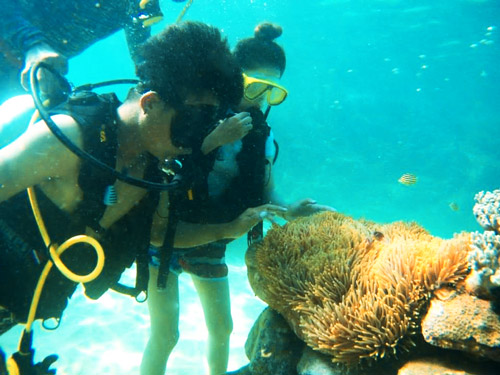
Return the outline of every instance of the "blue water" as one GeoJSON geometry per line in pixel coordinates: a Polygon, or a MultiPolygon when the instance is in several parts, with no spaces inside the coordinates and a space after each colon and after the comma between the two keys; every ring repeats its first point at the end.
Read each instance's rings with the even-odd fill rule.
{"type": "MultiPolygon", "coordinates": [[[[310,196],[345,213],[378,221],[411,220],[419,222],[435,235],[449,237],[456,231],[478,229],[471,212],[475,192],[500,187],[500,22],[500,3],[493,0],[452,0],[436,2],[431,0],[326,0],[313,2],[245,0],[195,0],[185,19],[200,20],[220,27],[233,46],[239,39],[252,35],[254,26],[265,19],[283,26],[283,35],[277,40],[286,50],[287,66],[282,82],[289,90],[289,96],[283,104],[270,112],[269,122],[281,147],[275,174],[284,198],[292,200],[310,196]],[[398,184],[397,179],[406,172],[414,173],[419,179],[417,184],[409,187],[398,184]],[[459,211],[450,210],[450,202],[458,203],[459,211]]],[[[70,79],[76,84],[133,76],[134,70],[121,32],[93,46],[70,62],[70,79]]],[[[155,32],[175,21],[183,4],[162,0],[165,21],[153,27],[155,32]]]]}
{"type": "Polygon", "coordinates": [[[449,237],[458,231],[479,229],[471,212],[475,192],[500,187],[500,54],[500,3],[496,1],[366,0],[330,0],[303,2],[289,0],[273,1],[212,1],[195,3],[187,18],[199,19],[222,27],[232,44],[240,38],[249,36],[257,22],[268,20],[280,24],[284,31],[279,41],[287,52],[287,67],[282,82],[291,92],[285,103],[271,112],[269,121],[281,146],[281,153],[275,170],[278,186],[286,187],[281,193],[289,200],[310,196],[345,213],[378,221],[415,220],[435,235],[449,237]],[[409,187],[398,184],[397,179],[408,171],[419,177],[418,184],[409,187]],[[460,208],[458,212],[450,209],[449,202],[456,202],[460,208]]]}
{"type": "MultiPolygon", "coordinates": [[[[185,19],[200,20],[220,27],[233,46],[239,39],[252,35],[254,26],[265,19],[283,26],[283,35],[277,40],[287,52],[287,67],[281,83],[289,89],[289,98],[280,106],[271,110],[269,122],[280,145],[280,154],[275,170],[278,189],[287,202],[308,196],[350,215],[382,222],[409,220],[418,222],[435,235],[448,238],[456,232],[479,230],[471,211],[474,194],[481,190],[500,188],[500,2],[493,0],[351,0],[298,1],[294,0],[195,0],[185,19]],[[400,185],[397,180],[403,173],[414,173],[419,181],[413,186],[400,185]],[[451,201],[459,206],[458,212],[449,208],[451,201]]],[[[93,46],[71,61],[69,78],[76,84],[134,76],[123,34],[119,33],[93,46]]],[[[262,306],[247,289],[242,259],[245,244],[232,247],[231,258],[236,267],[232,285],[233,308],[248,319],[234,321],[240,342],[233,345],[231,370],[245,363],[242,340],[262,306]]],[[[141,316],[115,318],[113,332],[127,332],[131,324],[141,321],[142,335],[131,348],[130,338],[120,345],[130,345],[121,354],[133,351],[131,366],[117,366],[123,360],[117,355],[107,373],[136,373],[142,349],[147,337],[147,313],[142,305],[129,313],[126,303],[121,314],[141,316]]],[[[97,326],[90,324],[88,330],[73,336],[59,332],[50,334],[50,343],[83,345],[96,339],[85,336],[97,326]]],[[[81,349],[78,372],[69,359],[62,359],[63,368],[73,368],[62,373],[92,374],[94,354],[86,357],[81,349]]],[[[163,23],[155,27],[155,31],[174,21],[183,4],[162,0],[161,4],[166,17],[163,23]]],[[[198,372],[181,371],[183,361],[174,362],[170,373],[202,373],[203,366],[196,358],[191,364],[198,372]]],[[[77,298],[80,314],[95,316],[97,307],[77,298]]],[[[0,338],[0,345],[14,348],[18,333],[0,338]]],[[[192,354],[202,362],[203,338],[192,354]]],[[[192,291],[186,286],[186,296],[197,302],[192,291]]],[[[194,347],[180,343],[179,353],[194,347]]],[[[194,322],[186,322],[181,331],[193,326],[194,322]]],[[[123,301],[113,296],[115,304],[123,301]]],[[[107,321],[102,314],[100,321],[107,321]]]]}

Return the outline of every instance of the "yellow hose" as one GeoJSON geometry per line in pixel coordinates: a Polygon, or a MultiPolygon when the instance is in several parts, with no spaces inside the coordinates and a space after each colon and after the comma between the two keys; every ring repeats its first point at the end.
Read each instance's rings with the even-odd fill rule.
{"type": "MultiPolygon", "coordinates": [[[[29,199],[35,219],[37,223],[40,233],[45,244],[49,251],[50,257],[43,269],[39,278],[30,307],[25,331],[30,332],[35,318],[38,305],[43,288],[48,275],[54,263],[61,273],[69,279],[75,282],[85,283],[93,280],[99,276],[104,266],[105,255],[102,247],[98,241],[92,237],[85,235],[77,235],[65,241],[62,245],[58,246],[52,243],[44,222],[38,205],[34,188],[31,187],[27,189],[29,199]],[[66,267],[60,258],[61,254],[70,247],[78,243],[86,243],[93,247],[97,255],[97,263],[93,271],[86,275],[79,275],[74,273],[66,267]]],[[[31,117],[30,126],[38,119],[38,111],[31,117]]]]}
{"type": "Polygon", "coordinates": [[[193,0],[188,0],[188,1],[182,10],[177,18],[176,23],[180,23],[182,20],[188,9],[189,9],[193,2],[193,0]]]}

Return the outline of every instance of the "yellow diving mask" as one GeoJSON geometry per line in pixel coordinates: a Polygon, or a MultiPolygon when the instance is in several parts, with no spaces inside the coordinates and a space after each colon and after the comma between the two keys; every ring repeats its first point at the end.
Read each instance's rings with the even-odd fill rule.
{"type": "Polygon", "coordinates": [[[258,98],[267,92],[267,101],[270,106],[280,105],[286,98],[288,94],[287,90],[284,87],[269,80],[261,79],[249,76],[243,73],[244,83],[244,95],[245,99],[252,101],[258,98]]]}

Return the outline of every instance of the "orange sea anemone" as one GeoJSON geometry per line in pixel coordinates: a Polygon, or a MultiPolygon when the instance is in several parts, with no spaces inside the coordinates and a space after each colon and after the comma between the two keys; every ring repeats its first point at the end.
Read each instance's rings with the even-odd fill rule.
{"type": "Polygon", "coordinates": [[[254,263],[249,265],[249,278],[256,294],[284,316],[299,337],[311,347],[331,356],[333,361],[350,365],[358,364],[364,359],[378,359],[409,347],[420,323],[419,313],[434,290],[446,284],[455,284],[467,275],[469,266],[467,260],[470,238],[469,234],[461,234],[448,241],[432,236],[417,224],[399,222],[383,225],[363,220],[358,221],[339,213],[326,212],[314,216],[293,221],[282,227],[275,226],[259,244],[249,251],[253,252],[247,259],[254,263]]]}

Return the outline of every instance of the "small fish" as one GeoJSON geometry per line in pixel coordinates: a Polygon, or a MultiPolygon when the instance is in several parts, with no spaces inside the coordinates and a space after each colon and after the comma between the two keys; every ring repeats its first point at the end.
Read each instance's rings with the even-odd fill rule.
{"type": "Polygon", "coordinates": [[[374,231],[373,234],[372,233],[374,239],[378,241],[382,241],[384,238],[384,234],[378,231],[374,231]]]}
{"type": "Polygon", "coordinates": [[[459,206],[456,202],[450,202],[449,205],[448,205],[451,210],[457,212],[455,211],[459,211],[460,207],[459,206]]]}
{"type": "Polygon", "coordinates": [[[398,182],[404,185],[408,186],[413,185],[417,182],[418,178],[414,174],[408,173],[404,173],[398,180],[398,182]]]}

